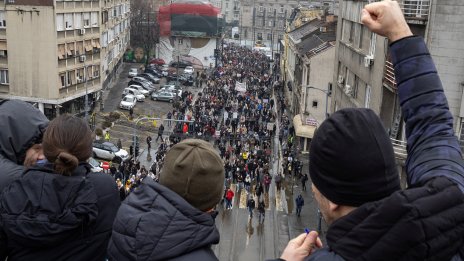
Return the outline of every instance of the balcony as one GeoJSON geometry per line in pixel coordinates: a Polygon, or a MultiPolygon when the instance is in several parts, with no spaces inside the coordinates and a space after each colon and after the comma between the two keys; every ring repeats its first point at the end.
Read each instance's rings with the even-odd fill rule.
{"type": "Polygon", "coordinates": [[[397,86],[395,77],[393,64],[389,61],[386,61],[385,64],[384,69],[383,84],[392,89],[392,91],[396,92],[397,90],[397,86]]]}
{"type": "Polygon", "coordinates": [[[262,11],[257,11],[256,14],[256,16],[260,17],[264,16],[264,12],[262,11]]]}
{"type": "Polygon", "coordinates": [[[399,1],[405,17],[408,23],[417,24],[426,24],[428,20],[429,11],[431,2],[431,0],[402,0],[404,1],[399,1]]]}

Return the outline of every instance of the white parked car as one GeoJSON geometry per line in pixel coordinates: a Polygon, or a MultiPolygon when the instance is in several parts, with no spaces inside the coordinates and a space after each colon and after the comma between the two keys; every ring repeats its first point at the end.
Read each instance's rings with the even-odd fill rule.
{"type": "Polygon", "coordinates": [[[96,157],[103,159],[109,160],[117,163],[121,163],[123,161],[127,160],[129,157],[128,153],[126,150],[120,149],[112,143],[110,142],[94,141],[93,146],[93,156],[96,157]]]}
{"type": "Polygon", "coordinates": [[[129,71],[129,76],[130,78],[134,77],[138,75],[138,69],[136,68],[131,68],[129,71]]]}
{"type": "Polygon", "coordinates": [[[120,106],[118,106],[122,109],[130,110],[130,109],[135,107],[137,101],[135,97],[132,95],[127,95],[123,97],[120,103],[120,106]]]}
{"type": "Polygon", "coordinates": [[[190,75],[194,73],[194,68],[192,66],[188,66],[184,69],[184,73],[189,74],[190,74],[190,75]]]}
{"type": "Polygon", "coordinates": [[[143,94],[136,89],[131,88],[127,87],[129,88],[125,88],[122,94],[122,96],[130,95],[134,95],[132,96],[136,97],[137,101],[142,102],[143,102],[145,98],[144,94],[143,94]]]}
{"type": "Polygon", "coordinates": [[[164,64],[163,66],[162,64],[161,71],[162,76],[166,77],[167,76],[169,75],[169,66],[168,64],[164,64]]]}
{"type": "Polygon", "coordinates": [[[142,86],[138,85],[131,85],[127,88],[135,89],[137,90],[146,97],[150,94],[150,91],[144,89],[142,86]]]}

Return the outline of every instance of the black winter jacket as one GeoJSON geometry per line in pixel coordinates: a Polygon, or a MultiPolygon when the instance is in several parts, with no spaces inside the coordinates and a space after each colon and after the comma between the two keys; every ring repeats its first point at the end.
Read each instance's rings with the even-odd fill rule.
{"type": "Polygon", "coordinates": [[[54,174],[52,169],[48,167],[34,167],[25,172],[23,176],[15,181],[6,188],[0,198],[0,261],[6,257],[10,260],[106,260],[106,250],[112,229],[112,224],[118,208],[120,204],[118,191],[114,180],[107,174],[90,172],[90,165],[83,163],[74,172],[72,176],[65,176],[54,174]]]}
{"type": "Polygon", "coordinates": [[[179,195],[149,178],[145,178],[139,187],[130,194],[122,204],[117,214],[113,227],[113,232],[108,249],[109,258],[116,261],[125,260],[171,260],[200,261],[217,260],[210,246],[219,242],[219,233],[215,225],[214,217],[209,213],[205,213],[193,207],[179,195]]]}
{"type": "Polygon", "coordinates": [[[25,102],[16,100],[0,101],[0,188],[0,192],[12,182],[20,177],[24,171],[23,163],[27,149],[36,143],[41,143],[42,136],[45,129],[48,124],[48,119],[37,109],[25,102]]]}

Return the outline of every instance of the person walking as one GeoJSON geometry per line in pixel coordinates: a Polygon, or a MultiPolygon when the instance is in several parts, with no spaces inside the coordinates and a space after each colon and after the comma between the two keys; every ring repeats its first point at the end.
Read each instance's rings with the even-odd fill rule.
{"type": "Polygon", "coordinates": [[[420,37],[413,35],[397,1],[386,0],[367,4],[361,12],[361,22],[377,35],[387,37],[390,42],[389,54],[394,68],[399,101],[405,126],[407,155],[405,166],[407,189],[402,190],[393,145],[382,121],[374,111],[364,108],[347,108],[334,112],[319,127],[311,142],[309,168],[314,196],[324,219],[329,227],[326,236],[328,246],[323,249],[316,232],[304,233],[289,243],[283,252],[280,260],[301,260],[314,261],[325,260],[464,260],[464,163],[460,146],[453,127],[454,120],[438,73],[424,40],[420,37]]]}
{"type": "Polygon", "coordinates": [[[170,127],[171,127],[172,123],[171,121],[172,117],[172,113],[173,112],[169,111],[166,117],[167,119],[167,126],[170,127]]]}
{"type": "Polygon", "coordinates": [[[162,123],[159,127],[158,131],[158,135],[156,139],[157,142],[160,137],[162,142],[163,140],[163,135],[162,137],[164,130],[164,126],[162,123]]]}
{"type": "Polygon", "coordinates": [[[304,200],[301,194],[299,194],[295,200],[296,206],[296,213],[298,217],[300,217],[302,208],[304,205],[304,200]]]}
{"type": "Polygon", "coordinates": [[[226,198],[226,209],[231,209],[232,207],[232,202],[234,195],[234,194],[233,190],[229,187],[227,190],[225,198],[226,198]]]}
{"type": "Polygon", "coordinates": [[[269,192],[269,190],[272,178],[269,173],[266,173],[264,176],[264,177],[265,193],[268,194],[269,192]]]}
{"type": "Polygon", "coordinates": [[[108,143],[110,140],[110,135],[109,131],[106,131],[105,135],[105,139],[108,143]]]}
{"type": "Polygon", "coordinates": [[[265,218],[265,206],[264,199],[262,198],[260,199],[258,199],[258,221],[259,223],[263,223],[265,218]]]}
{"type": "Polygon", "coordinates": [[[306,182],[308,181],[308,177],[306,173],[302,175],[301,178],[302,191],[306,191],[306,182]]]}
{"type": "Polygon", "coordinates": [[[247,201],[247,208],[249,212],[249,215],[250,219],[253,218],[253,211],[255,208],[255,202],[252,195],[250,195],[248,200],[247,201]]]}
{"type": "Polygon", "coordinates": [[[276,174],[275,178],[274,182],[275,181],[276,188],[279,192],[281,189],[282,176],[280,174],[276,174]]]}
{"type": "Polygon", "coordinates": [[[151,145],[151,143],[152,139],[150,135],[148,135],[146,139],[148,149],[148,153],[150,153],[151,145]]]}

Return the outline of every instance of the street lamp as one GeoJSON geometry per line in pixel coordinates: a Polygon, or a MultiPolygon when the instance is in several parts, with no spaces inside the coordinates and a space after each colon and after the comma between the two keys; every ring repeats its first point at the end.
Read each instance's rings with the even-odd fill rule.
{"type": "MultiPolygon", "coordinates": [[[[326,90],[311,86],[305,86],[307,87],[305,88],[318,90],[324,93],[325,93],[326,98],[325,109],[325,119],[329,118],[328,117],[328,98],[331,94],[331,83],[328,83],[327,88],[327,90],[326,90]]],[[[322,217],[321,213],[319,209],[317,209],[318,222],[317,229],[319,234],[321,234],[321,229],[322,217]]]]}

